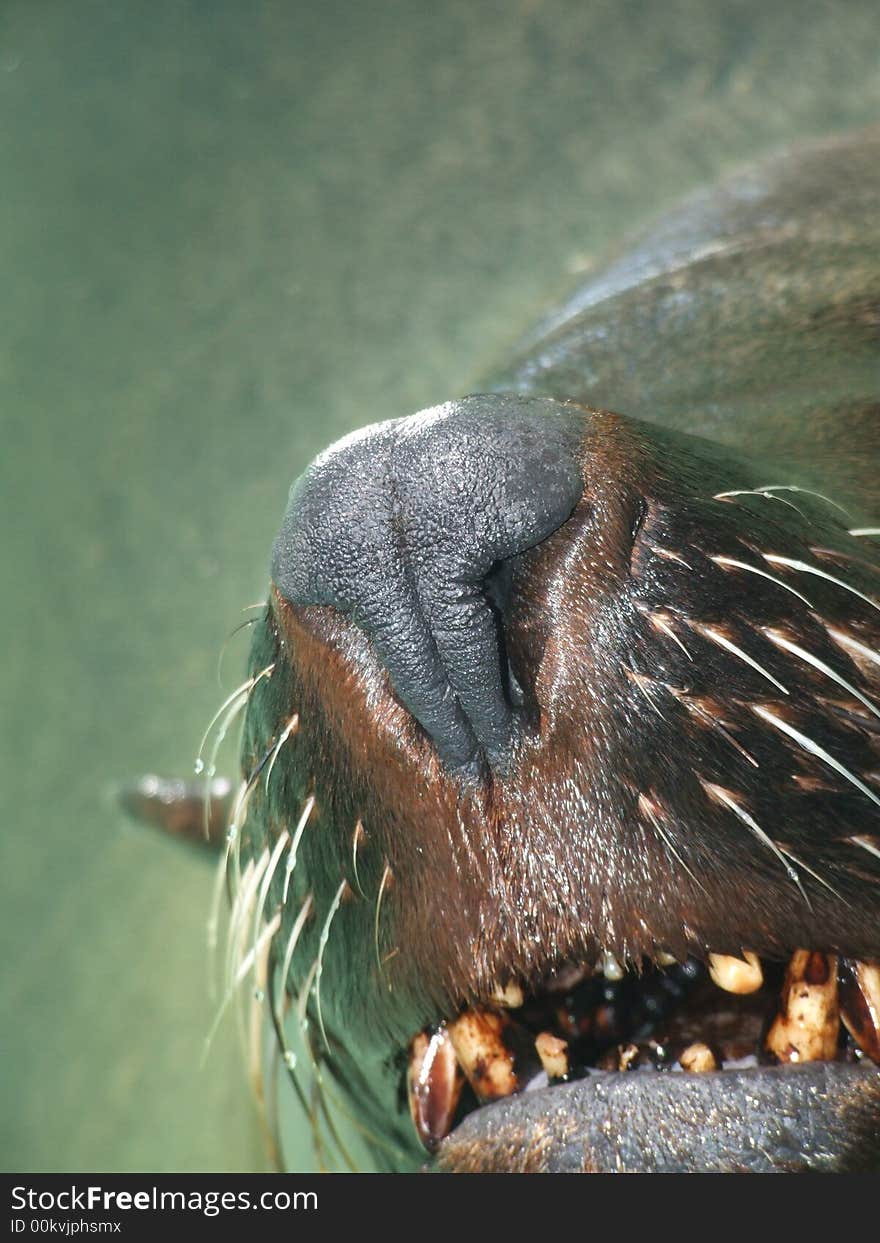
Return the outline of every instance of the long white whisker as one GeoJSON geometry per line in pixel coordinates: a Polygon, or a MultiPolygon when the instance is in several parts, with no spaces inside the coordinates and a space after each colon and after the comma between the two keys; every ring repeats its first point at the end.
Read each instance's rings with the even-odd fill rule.
{"type": "Polygon", "coordinates": [[[206,1062],[211,1046],[225,1014],[239,987],[252,969],[256,955],[266,942],[271,942],[280,925],[280,913],[276,913],[271,922],[265,926],[256,947],[252,948],[240,963],[238,969],[229,982],[220,1006],[219,1006],[204,1044],[201,1065],[206,1062]]]}
{"type": "Polygon", "coordinates": [[[775,584],[796,597],[812,609],[812,603],[800,593],[780,579],[758,568],[740,560],[721,555],[711,556],[710,560],[719,565],[734,567],[757,575],[775,584]]]}
{"type": "Polygon", "coordinates": [[[629,680],[634,684],[652,709],[663,721],[668,723],[666,718],[661,710],[655,702],[645,683],[648,679],[643,675],[638,674],[633,671],[627,671],[629,680]]]}
{"type": "Polygon", "coordinates": [[[291,839],[291,844],[286,866],[282,897],[282,905],[286,905],[288,897],[289,887],[296,864],[299,845],[305,828],[315,804],[315,796],[312,794],[307,797],[301,815],[291,839]]]}
{"type": "Polygon", "coordinates": [[[320,989],[323,970],[323,957],[328,942],[331,924],[339,908],[345,891],[348,885],[347,881],[343,879],[332,902],[320,935],[318,947],[317,966],[314,983],[315,1003],[316,1014],[321,1035],[329,1054],[330,1048],[323,1020],[320,989]]]}
{"type": "Polygon", "coordinates": [[[318,963],[317,956],[313,961],[303,983],[297,1002],[297,1012],[298,1024],[305,1040],[307,1025],[307,1014],[308,1000],[311,992],[318,963]]]}
{"type": "Polygon", "coordinates": [[[868,647],[849,635],[831,626],[827,626],[828,633],[837,641],[854,652],[861,657],[880,666],[880,652],[868,647]]]}
{"type": "Polygon", "coordinates": [[[748,812],[722,787],[714,783],[702,781],[701,783],[709,794],[731,810],[750,830],[761,843],[776,856],[789,879],[795,884],[808,908],[812,910],[812,906],[800,880],[799,874],[786,860],[784,855],[775,843],[748,812]]]}
{"type": "Polygon", "coordinates": [[[651,824],[670,852],[699,888],[705,892],[705,888],[678,852],[653,809],[648,798],[641,793],[638,800],[640,810],[647,816],[651,824]]]}
{"type": "Polygon", "coordinates": [[[266,847],[257,860],[250,859],[243,875],[241,886],[235,896],[229,922],[224,977],[230,982],[236,974],[236,962],[242,959],[246,930],[246,924],[256,899],[258,886],[269,863],[270,853],[266,847]]]}
{"type": "Polygon", "coordinates": [[[381,907],[386,887],[391,876],[391,868],[386,860],[378,891],[374,919],[374,938],[375,954],[380,976],[382,975],[383,965],[381,959],[379,945],[379,920],[381,907]]]}
{"type": "Polygon", "coordinates": [[[663,615],[653,612],[650,616],[650,620],[653,625],[679,646],[689,660],[693,662],[693,658],[687,648],[674,631],[669,623],[663,615]]]}
{"type": "Polygon", "coordinates": [[[880,527],[864,527],[860,528],[851,528],[848,533],[852,536],[857,537],[873,537],[880,536],[880,527]]]}
{"type": "Polygon", "coordinates": [[[846,839],[849,843],[857,846],[865,850],[880,860],[880,847],[876,839],[863,835],[850,836],[846,839]]]}
{"type": "Polygon", "coordinates": [[[824,762],[857,788],[879,807],[880,799],[858,778],[817,743],[769,710],[760,705],[752,705],[752,711],[790,737],[806,751],[824,762]]]}
{"type": "Polygon", "coordinates": [[[851,909],[851,904],[847,902],[837,890],[819,874],[810,867],[787,847],[782,846],[777,844],[779,849],[784,855],[814,878],[818,883],[822,885],[838,899],[838,900],[851,909]]]}
{"type": "MultiPolygon", "coordinates": [[[[305,899],[293,925],[286,945],[280,969],[281,973],[280,978],[282,994],[282,998],[286,995],[288,979],[294,953],[303,928],[313,907],[313,899],[310,892],[305,899]]],[[[283,1015],[280,1005],[276,1015],[279,1027],[283,1027],[283,1015]]],[[[285,1057],[288,1051],[285,1047],[285,1057]]]]}
{"type": "Polygon", "coordinates": [[[802,561],[773,554],[762,553],[763,558],[773,564],[783,565],[799,572],[807,573],[826,580],[852,594],[863,601],[876,610],[880,612],[880,604],[875,600],[861,592],[844,581],[818,568],[802,561]]]}
{"type": "Polygon", "coordinates": [[[788,689],[760,664],[715,628],[710,625],[699,623],[691,623],[692,627],[698,632],[734,655],[752,668],[780,690],[784,694],[789,695],[788,689]]]}
{"type": "Polygon", "coordinates": [[[846,508],[831,498],[825,495],[812,490],[795,485],[763,485],[757,490],[764,494],[785,491],[797,493],[814,497],[823,501],[847,516],[848,514],[846,508]]]}
{"type": "Polygon", "coordinates": [[[866,707],[872,713],[880,719],[880,710],[873,704],[871,700],[824,662],[796,644],[791,642],[778,632],[770,628],[763,628],[762,632],[775,644],[803,660],[843,688],[866,707]]]}
{"type": "Polygon", "coordinates": [[[255,945],[262,920],[269,891],[274,876],[283,850],[289,838],[287,830],[283,830],[277,839],[264,874],[254,912],[252,941],[255,945]]]}
{"type": "Polygon", "coordinates": [[[265,788],[268,793],[270,780],[275,763],[282,748],[292,733],[297,730],[299,723],[299,717],[298,713],[294,713],[289,719],[279,737],[273,749],[266,774],[265,781],[265,788]]]}

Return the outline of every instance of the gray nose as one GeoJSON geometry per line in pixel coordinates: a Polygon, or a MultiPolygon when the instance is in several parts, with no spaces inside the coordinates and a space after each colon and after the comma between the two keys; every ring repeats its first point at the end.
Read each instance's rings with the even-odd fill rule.
{"type": "Polygon", "coordinates": [[[285,517],[273,549],[272,578],[283,596],[295,605],[330,605],[346,614],[368,635],[397,695],[433,741],[442,760],[453,769],[504,768],[516,735],[517,716],[504,667],[503,636],[493,587],[506,561],[543,541],[568,519],[584,490],[577,452],[584,430],[584,414],[551,400],[490,395],[468,397],[404,418],[377,424],[348,436],[322,453],[293,485],[285,517]]]}

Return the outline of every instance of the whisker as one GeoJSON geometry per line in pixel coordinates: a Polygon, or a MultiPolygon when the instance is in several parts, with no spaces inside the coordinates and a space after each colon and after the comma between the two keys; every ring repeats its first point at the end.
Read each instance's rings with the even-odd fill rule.
{"type": "Polygon", "coordinates": [[[783,504],[794,510],[807,521],[807,516],[797,505],[783,497],[777,496],[774,492],[767,489],[738,489],[722,492],[714,495],[713,499],[722,500],[744,496],[756,496],[764,499],[773,500],[783,504]]]}
{"type": "Polygon", "coordinates": [[[865,835],[850,836],[846,839],[849,843],[857,846],[865,850],[880,860],[880,842],[875,838],[865,835]]]}
{"type": "Polygon", "coordinates": [[[637,688],[651,708],[664,722],[668,723],[667,719],[655,702],[645,683],[652,680],[631,670],[626,670],[627,677],[637,688]]]}
{"type": "Polygon", "coordinates": [[[195,764],[196,775],[205,774],[205,798],[204,825],[205,839],[208,841],[211,809],[211,797],[210,782],[215,774],[217,756],[230,727],[247,703],[254,688],[263,678],[271,676],[274,666],[274,661],[262,670],[248,679],[232,692],[210,722],[202,738],[195,764]],[[212,728],[222,716],[223,720],[213,742],[207,766],[204,761],[204,749],[212,728]]]}
{"type": "Polygon", "coordinates": [[[810,601],[800,593],[780,579],[758,568],[740,560],[721,555],[716,555],[709,558],[713,562],[723,567],[734,567],[758,575],[780,587],[796,597],[809,607],[813,607],[810,601]]]}
{"type": "Polygon", "coordinates": [[[245,925],[256,899],[257,891],[261,879],[269,862],[269,851],[267,847],[257,860],[250,859],[243,874],[241,886],[235,896],[229,921],[225,961],[224,977],[228,982],[234,977],[236,970],[236,960],[240,961],[243,953],[245,937],[245,925]]]}
{"type": "MultiPolygon", "coordinates": [[[[306,897],[294,922],[286,945],[281,967],[281,982],[283,992],[286,996],[289,973],[295,949],[304,926],[313,908],[313,898],[311,893],[306,897]]],[[[283,1014],[279,1011],[277,1016],[280,1025],[283,1020],[283,1014]]]]}
{"type": "Polygon", "coordinates": [[[283,1005],[289,1004],[285,986],[286,975],[281,977],[281,994],[280,999],[277,992],[274,972],[270,972],[267,979],[267,989],[269,996],[269,1012],[276,1038],[276,1043],[289,1078],[305,1115],[313,1123],[305,1091],[297,1073],[297,1064],[295,1055],[289,1047],[284,1029],[284,1016],[283,1005]]]}
{"type": "Polygon", "coordinates": [[[713,626],[701,623],[691,622],[692,628],[743,661],[780,690],[784,694],[789,695],[788,689],[760,664],[713,626]]]}
{"type": "MultiPolygon", "coordinates": [[[[204,1044],[201,1065],[205,1064],[215,1037],[228,1008],[242,982],[246,979],[254,964],[255,952],[252,948],[241,961],[238,968],[228,986],[221,1003],[218,1008],[204,1044]]],[[[264,943],[273,939],[280,926],[280,912],[276,914],[263,930],[256,948],[258,954],[264,947],[264,943]]]]}
{"type": "Polygon", "coordinates": [[[359,846],[364,842],[366,834],[360,818],[356,823],[352,839],[352,860],[353,878],[357,891],[362,898],[366,899],[366,894],[360,882],[357,859],[359,846]]]}
{"type": "Polygon", "coordinates": [[[839,503],[825,495],[812,490],[795,485],[762,485],[758,490],[762,493],[766,494],[768,493],[772,494],[779,491],[787,491],[814,497],[823,501],[839,511],[845,515],[849,515],[847,509],[839,503]]]}
{"type": "MultiPolygon", "coordinates": [[[[256,1101],[261,1130],[269,1157],[275,1167],[279,1167],[280,1154],[276,1133],[270,1123],[265,1089],[264,1066],[264,1033],[263,1006],[268,978],[273,933],[270,937],[263,936],[253,944],[253,973],[254,985],[250,1006],[248,1071],[256,1101]]],[[[280,913],[276,913],[276,919],[267,925],[264,931],[268,932],[274,921],[276,933],[280,925],[280,913]]]]}
{"type": "Polygon", "coordinates": [[[851,909],[851,904],[847,902],[835,888],[818,873],[810,867],[787,847],[782,845],[777,842],[778,849],[795,864],[796,864],[814,878],[818,883],[822,885],[830,892],[844,905],[851,909]]]}
{"type": "Polygon", "coordinates": [[[271,753],[271,757],[265,779],[265,789],[268,793],[270,779],[274,766],[281,749],[292,734],[298,730],[299,722],[299,717],[298,713],[294,713],[288,720],[277,741],[271,753]]]}
{"type": "Polygon", "coordinates": [[[761,630],[773,643],[803,660],[840,686],[865,706],[872,713],[880,719],[880,710],[873,704],[871,700],[824,662],[796,644],[791,642],[778,632],[769,627],[761,630]]]}
{"type": "Polygon", "coordinates": [[[755,713],[790,737],[807,752],[823,761],[868,797],[871,801],[880,807],[880,799],[855,775],[817,743],[765,707],[758,705],[750,705],[755,713]]]}
{"type": "Polygon", "coordinates": [[[348,887],[348,881],[343,879],[331,904],[319,938],[317,961],[317,967],[314,984],[315,1006],[317,1019],[322,1039],[329,1054],[330,1050],[323,1019],[320,988],[323,969],[323,957],[328,942],[331,924],[339,908],[345,891],[348,887]]]}
{"type": "Polygon", "coordinates": [[[374,940],[376,961],[379,970],[380,978],[383,970],[379,946],[379,925],[380,911],[386,888],[391,876],[391,869],[386,859],[378,891],[377,896],[374,920],[374,940]]]}
{"type": "Polygon", "coordinates": [[[763,558],[773,564],[783,565],[799,572],[808,573],[826,580],[859,598],[873,608],[880,611],[880,604],[844,581],[818,568],[802,561],[773,554],[762,553],[763,558]]]}
{"type": "Polygon", "coordinates": [[[259,617],[253,617],[245,620],[234,627],[225,638],[218,655],[216,672],[218,684],[222,686],[222,668],[224,659],[230,643],[238,634],[256,624],[262,619],[259,617]]]}
{"type": "Polygon", "coordinates": [[[254,912],[252,941],[255,945],[272,881],[278,866],[281,855],[289,837],[287,830],[283,830],[277,839],[264,874],[254,912]]]}
{"type": "Polygon", "coordinates": [[[687,648],[675,633],[665,615],[660,613],[650,613],[650,620],[653,625],[679,646],[689,660],[693,662],[693,658],[687,648]]]}
{"type": "Polygon", "coordinates": [[[699,888],[705,892],[705,888],[691,869],[678,852],[662,825],[659,815],[655,811],[652,800],[643,794],[639,794],[638,803],[640,811],[645,815],[670,852],[699,888]]]}
{"type": "Polygon", "coordinates": [[[857,537],[873,537],[880,536],[880,527],[864,527],[860,528],[851,528],[848,533],[852,536],[857,537]]]}
{"type": "Polygon", "coordinates": [[[299,820],[292,837],[285,873],[282,897],[282,905],[286,905],[292,876],[296,865],[298,848],[305,828],[315,804],[315,796],[312,794],[307,797],[299,820]]]}
{"type": "Polygon", "coordinates": [[[861,657],[880,666],[880,652],[868,647],[849,635],[829,625],[827,629],[829,634],[837,641],[854,652],[861,657]]]}
{"type": "Polygon", "coordinates": [[[211,719],[201,739],[195,764],[195,771],[198,776],[204,771],[204,761],[203,754],[209,735],[216,724],[231,705],[241,696],[247,698],[255,686],[264,678],[270,676],[274,668],[274,661],[262,670],[248,678],[231,692],[224,701],[211,719]]]}
{"type": "Polygon", "coordinates": [[[808,909],[812,910],[812,905],[801,883],[798,872],[786,860],[784,855],[774,842],[755,820],[732,796],[729,792],[719,785],[701,779],[701,783],[708,794],[728,808],[744,823],[761,843],[776,856],[788,877],[797,887],[808,909]]]}

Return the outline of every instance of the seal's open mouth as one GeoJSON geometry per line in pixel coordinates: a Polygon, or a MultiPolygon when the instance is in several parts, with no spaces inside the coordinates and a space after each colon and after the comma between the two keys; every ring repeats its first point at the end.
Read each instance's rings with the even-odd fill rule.
{"type": "Polygon", "coordinates": [[[321,456],[295,486],[274,553],[270,607],[256,631],[244,747],[246,812],[232,827],[262,908],[276,910],[272,955],[306,1028],[313,1055],[342,1086],[373,1138],[402,1145],[412,1167],[427,1147],[443,1169],[853,1168],[877,1159],[880,1078],[877,1074],[880,936],[875,912],[880,859],[880,574],[868,542],[837,504],[713,444],[572,404],[494,395],[472,398],[361,432],[321,456]]]}
{"type": "MultiPolygon", "coordinates": [[[[880,1062],[880,966],[798,950],[785,968],[747,957],[709,955],[708,966],[693,959],[648,966],[641,974],[625,973],[612,955],[590,968],[565,968],[529,997],[514,986],[498,996],[496,1006],[467,1010],[451,1021],[418,1033],[410,1047],[406,1076],[408,1100],[414,1125],[428,1152],[439,1152],[440,1168],[582,1170],[606,1147],[608,1165],[667,1169],[704,1168],[724,1158],[731,1168],[802,1168],[808,1162],[834,1166],[842,1154],[829,1146],[829,1135],[846,1129],[831,1120],[855,1092],[870,1120],[877,1076],[848,1072],[869,1059],[880,1062]],[[650,1130],[639,1130],[621,1150],[625,1113],[637,1104],[650,1130]],[[802,1132],[808,1116],[813,1127],[822,1120],[824,1152],[810,1152],[802,1132]],[[708,1111],[727,1105],[726,1129],[719,1135],[705,1129],[708,1111]],[[711,1075],[700,1084],[658,1084],[657,1074],[711,1075]],[[527,1097],[477,1118],[481,1106],[520,1093],[527,1097]],[[614,1072],[640,1073],[639,1085],[613,1083],[614,1072]],[[668,1111],[675,1103],[688,1107],[671,1132],[668,1111]],[[557,1100],[555,1087],[578,1084],[557,1100]],[[751,1101],[750,1116],[742,1114],[742,1095],[751,1101]],[[786,1078],[791,1067],[802,1067],[802,1073],[786,1078]]],[[[876,1155],[867,1144],[855,1158],[868,1167],[876,1155]]],[[[851,1130],[842,1141],[849,1156],[852,1148],[851,1130]]]]}

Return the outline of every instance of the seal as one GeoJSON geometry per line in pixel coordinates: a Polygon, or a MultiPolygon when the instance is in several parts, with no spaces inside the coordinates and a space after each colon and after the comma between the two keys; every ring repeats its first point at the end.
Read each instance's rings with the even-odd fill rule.
{"type": "Polygon", "coordinates": [[[880,557],[880,131],[783,155],[696,196],[595,273],[540,325],[476,394],[359,430],[327,450],[296,480],[273,551],[269,603],[254,627],[242,752],[243,783],[232,813],[227,852],[234,942],[255,912],[253,950],[264,954],[278,1036],[292,1066],[282,1010],[294,1002],[326,1115],[325,1084],[346,1101],[381,1168],[418,1168],[430,1151],[441,1170],[857,1169],[880,1166],[880,557]]]}

